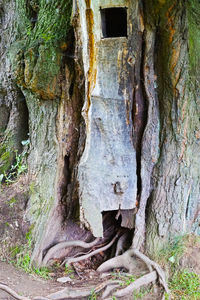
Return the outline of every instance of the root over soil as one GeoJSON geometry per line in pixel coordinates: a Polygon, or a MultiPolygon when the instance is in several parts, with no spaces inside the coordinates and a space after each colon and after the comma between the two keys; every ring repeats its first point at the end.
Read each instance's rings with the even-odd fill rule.
{"type": "MultiPolygon", "coordinates": [[[[149,272],[137,279],[126,287],[122,287],[123,283],[121,280],[114,280],[108,279],[106,280],[96,287],[78,288],[68,287],[54,294],[43,297],[34,298],[34,300],[38,299],[44,300],[55,299],[60,300],[64,298],[67,299],[77,299],[86,297],[90,295],[92,288],[95,293],[103,292],[102,293],[101,299],[106,299],[111,295],[120,298],[128,295],[143,286],[151,283],[155,285],[156,279],[163,288],[165,292],[169,293],[169,291],[164,272],[158,264],[150,259],[136,248],[131,248],[122,254],[114,257],[104,262],[97,268],[97,272],[104,273],[114,269],[126,269],[130,274],[134,274],[135,266],[135,260],[138,259],[143,262],[144,262],[149,272]]],[[[123,239],[119,231],[109,242],[102,244],[103,240],[98,238],[89,243],[77,240],[78,241],[73,241],[63,242],[56,245],[49,249],[43,259],[43,265],[46,265],[51,260],[54,253],[59,250],[68,247],[77,247],[91,250],[87,253],[81,254],[77,257],[71,257],[63,259],[63,263],[72,264],[89,258],[97,254],[108,250],[116,241],[117,247],[119,244],[117,240],[121,242],[123,239]]],[[[0,284],[0,288],[11,295],[18,300],[30,300],[29,298],[21,296],[4,284],[0,284]]],[[[119,246],[118,249],[115,253],[119,253],[119,246]]]]}

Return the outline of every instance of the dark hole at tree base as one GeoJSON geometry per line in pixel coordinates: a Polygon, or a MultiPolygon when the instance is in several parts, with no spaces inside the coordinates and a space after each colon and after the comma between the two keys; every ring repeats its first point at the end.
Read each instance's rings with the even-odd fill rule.
{"type": "Polygon", "coordinates": [[[109,8],[101,9],[101,14],[102,28],[103,38],[118,37],[127,37],[127,8],[123,7],[120,7],[116,8],[109,8]]]}

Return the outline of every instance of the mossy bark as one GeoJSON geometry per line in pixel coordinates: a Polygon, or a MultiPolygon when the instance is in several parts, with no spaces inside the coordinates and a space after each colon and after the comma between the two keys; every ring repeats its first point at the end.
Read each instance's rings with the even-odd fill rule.
{"type": "MultiPolygon", "coordinates": [[[[28,162],[30,183],[30,197],[27,208],[26,215],[32,224],[34,248],[33,258],[39,265],[46,249],[57,242],[68,238],[68,230],[65,224],[66,219],[79,219],[79,204],[77,175],[78,163],[84,150],[86,130],[81,114],[85,94],[92,88],[92,83],[85,91],[84,82],[94,77],[93,55],[88,61],[89,71],[84,73],[82,54],[80,12],[75,10],[73,17],[73,27],[70,23],[72,8],[72,1],[60,0],[47,1],[43,0],[6,0],[0,1],[3,11],[3,24],[9,23],[9,31],[6,31],[6,26],[0,28],[2,40],[0,48],[2,59],[0,63],[0,173],[9,169],[16,149],[21,150],[21,141],[29,136],[31,144],[28,162]]],[[[128,63],[134,76],[129,78],[134,89],[132,110],[134,141],[132,146],[136,148],[138,185],[137,198],[138,213],[136,214],[134,245],[140,248],[146,236],[146,250],[152,254],[174,236],[181,235],[187,232],[199,232],[199,209],[198,204],[200,193],[199,145],[200,141],[199,101],[200,26],[199,22],[200,12],[200,3],[196,0],[185,1],[145,0],[134,0],[139,12],[137,16],[139,27],[127,25],[138,31],[132,34],[139,43],[135,43],[137,56],[132,56],[128,63]]],[[[93,54],[97,52],[96,46],[92,41],[88,41],[88,45],[92,46],[93,54]]]]}
{"type": "Polygon", "coordinates": [[[27,139],[28,127],[28,112],[25,99],[20,89],[13,80],[11,62],[8,58],[8,49],[16,38],[15,17],[15,7],[16,9],[15,1],[9,0],[11,1],[0,1],[0,34],[1,38],[0,49],[0,54],[1,58],[0,65],[0,174],[4,174],[8,172],[15,157],[16,151],[20,152],[22,149],[21,141],[27,139]]]}
{"type": "Polygon", "coordinates": [[[9,49],[8,53],[12,66],[12,71],[14,78],[26,102],[29,113],[29,127],[30,145],[28,163],[28,169],[30,184],[30,197],[25,215],[32,225],[32,237],[34,245],[33,259],[39,264],[44,250],[63,236],[63,222],[66,212],[76,215],[77,200],[69,181],[74,176],[72,167],[76,162],[80,126],[81,98],[81,85],[75,77],[76,68],[74,62],[74,41],[73,32],[70,22],[72,10],[72,1],[46,1],[42,0],[36,1],[16,0],[15,38],[9,49]],[[76,202],[71,211],[71,205],[68,197],[76,202]]]}

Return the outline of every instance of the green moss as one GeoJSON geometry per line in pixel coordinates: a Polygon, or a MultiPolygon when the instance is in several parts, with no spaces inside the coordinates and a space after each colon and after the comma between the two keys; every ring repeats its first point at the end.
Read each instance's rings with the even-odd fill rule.
{"type": "Polygon", "coordinates": [[[49,1],[45,0],[38,0],[36,5],[29,3],[29,6],[26,0],[17,0],[18,24],[18,33],[20,38],[27,39],[29,46],[36,42],[49,43],[53,43],[55,44],[61,41],[66,39],[70,26],[70,22],[72,7],[72,0],[53,0],[49,1]]]}
{"type": "Polygon", "coordinates": [[[165,20],[166,13],[167,9],[172,6],[175,1],[176,0],[147,0],[145,4],[145,11],[147,23],[151,25],[153,27],[157,26],[163,20],[165,20]]]}
{"type": "Polygon", "coordinates": [[[191,0],[189,1],[188,2],[188,11],[189,31],[189,52],[190,66],[190,70],[193,77],[194,75],[199,82],[200,77],[198,78],[199,73],[200,59],[200,4],[198,0],[191,0]]]}
{"type": "Polygon", "coordinates": [[[10,167],[14,157],[14,151],[11,150],[8,145],[5,144],[7,143],[2,143],[0,146],[0,174],[3,174],[8,171],[10,167]]]}
{"type": "Polygon", "coordinates": [[[36,183],[32,182],[31,183],[29,186],[29,192],[30,196],[34,194],[35,192],[35,184],[36,183]]]}
{"type": "Polygon", "coordinates": [[[15,77],[19,86],[30,90],[40,98],[45,100],[58,98],[61,94],[60,81],[60,74],[63,51],[65,51],[67,47],[66,41],[70,28],[70,23],[72,8],[72,0],[53,0],[49,1],[45,0],[33,0],[27,3],[27,0],[16,0],[17,16],[17,27],[18,37],[17,42],[13,44],[10,52],[10,56],[12,63],[15,77]]]}

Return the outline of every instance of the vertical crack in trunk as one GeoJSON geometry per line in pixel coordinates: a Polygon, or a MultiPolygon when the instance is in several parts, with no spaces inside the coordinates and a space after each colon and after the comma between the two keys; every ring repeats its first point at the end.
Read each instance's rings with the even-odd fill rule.
{"type": "Polygon", "coordinates": [[[147,124],[148,107],[147,96],[145,91],[144,82],[144,72],[143,68],[144,64],[144,54],[145,50],[144,33],[142,35],[141,50],[140,65],[138,69],[135,73],[135,77],[136,88],[134,92],[133,99],[134,97],[134,102],[132,114],[132,119],[134,130],[134,144],[136,151],[136,156],[137,170],[136,168],[137,176],[137,193],[138,199],[139,199],[141,192],[142,187],[141,172],[141,162],[142,144],[142,140],[145,128],[147,124]]]}
{"type": "Polygon", "coordinates": [[[155,34],[154,30],[149,30],[145,32],[144,37],[142,56],[142,60],[141,64],[142,70],[141,72],[143,80],[142,90],[144,99],[146,99],[146,108],[148,105],[148,111],[142,116],[146,118],[146,124],[143,123],[143,135],[140,136],[140,151],[142,151],[138,153],[138,172],[140,171],[141,186],[138,187],[142,189],[141,190],[138,213],[136,214],[135,227],[135,231],[133,241],[133,247],[140,249],[144,242],[145,238],[145,216],[147,201],[149,197],[151,190],[151,177],[154,165],[157,161],[158,157],[159,135],[159,119],[157,103],[157,97],[155,87],[155,82],[156,78],[154,68],[154,60],[155,34]]]}
{"type": "Polygon", "coordinates": [[[80,53],[79,46],[76,42],[78,40],[77,36],[77,32],[73,31],[71,35],[72,44],[65,54],[64,63],[66,69],[66,65],[67,66],[69,74],[71,74],[70,79],[68,83],[68,89],[67,93],[68,99],[65,109],[65,119],[70,114],[70,119],[67,126],[68,126],[66,134],[66,146],[64,159],[63,180],[63,185],[61,198],[61,202],[63,206],[63,223],[67,222],[70,218],[72,220],[79,219],[79,209],[80,211],[79,202],[78,192],[77,171],[77,166],[83,151],[85,140],[85,129],[83,125],[81,113],[83,105],[84,86],[83,75],[82,57],[77,58],[80,53]]]}

